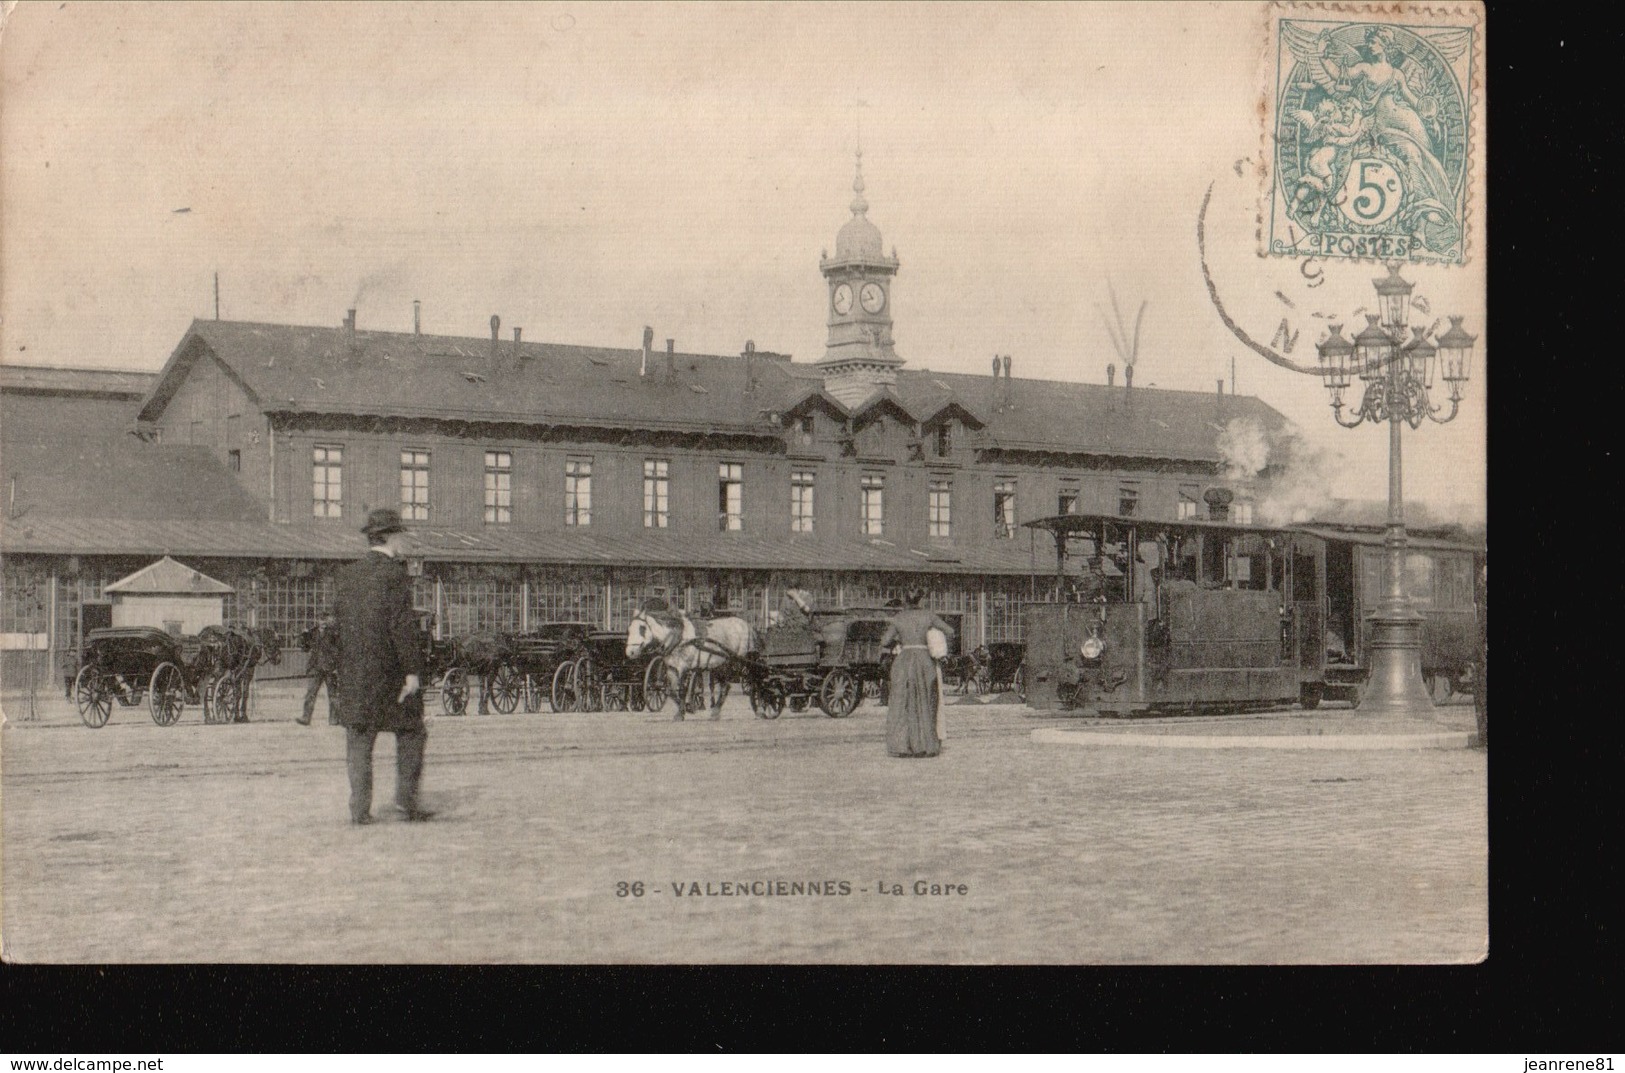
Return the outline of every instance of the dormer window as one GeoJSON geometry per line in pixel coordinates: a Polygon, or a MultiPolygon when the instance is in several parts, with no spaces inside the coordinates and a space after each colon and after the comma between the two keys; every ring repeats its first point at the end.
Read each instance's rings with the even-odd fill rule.
{"type": "Polygon", "coordinates": [[[935,429],[935,452],[937,457],[948,457],[952,448],[951,422],[944,421],[935,429]]]}
{"type": "Polygon", "coordinates": [[[802,446],[811,446],[814,441],[815,425],[815,417],[809,414],[800,417],[797,421],[796,440],[802,446]]]}

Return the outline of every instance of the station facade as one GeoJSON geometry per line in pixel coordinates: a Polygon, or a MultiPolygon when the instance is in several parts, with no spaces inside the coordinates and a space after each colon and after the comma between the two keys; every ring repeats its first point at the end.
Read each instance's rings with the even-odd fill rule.
{"type": "MultiPolygon", "coordinates": [[[[621,629],[641,602],[657,596],[690,610],[726,610],[762,623],[789,583],[814,592],[822,608],[880,606],[915,585],[929,590],[934,608],[963,615],[966,644],[1020,639],[1020,603],[1049,597],[1054,557],[1020,522],[1069,511],[1159,518],[1208,517],[1215,497],[1245,522],[1257,488],[1227,474],[1218,439],[1237,418],[1275,431],[1285,419],[1258,399],[1134,386],[1017,378],[1007,356],[982,375],[910,369],[893,342],[892,296],[900,265],[869,218],[860,171],[848,220],[821,261],[829,342],[821,359],[804,362],[745,343],[734,355],[684,353],[646,328],[640,345],[622,348],[563,345],[503,337],[496,315],[487,339],[362,330],[352,309],[338,328],[196,320],[155,377],[134,374],[100,394],[61,387],[52,405],[83,407],[80,418],[25,419],[0,435],[35,467],[32,514],[5,522],[5,633],[46,633],[55,675],[72,666],[86,606],[101,604],[105,585],[167,554],[230,585],[225,618],[297,635],[330,601],[332,568],[364,550],[358,529],[371,508],[397,508],[409,527],[418,606],[452,637],[568,619],[621,629]],[[112,462],[76,467],[90,441],[115,444],[112,462]]],[[[33,413],[15,374],[7,379],[6,413],[33,413]]]]}

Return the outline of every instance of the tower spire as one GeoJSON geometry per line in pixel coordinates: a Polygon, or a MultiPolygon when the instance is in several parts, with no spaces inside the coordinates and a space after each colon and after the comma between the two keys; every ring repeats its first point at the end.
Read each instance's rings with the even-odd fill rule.
{"type": "Polygon", "coordinates": [[[862,174],[862,150],[860,144],[856,151],[856,172],[853,187],[855,197],[849,206],[854,216],[864,216],[869,206],[864,196],[865,185],[862,174]]]}

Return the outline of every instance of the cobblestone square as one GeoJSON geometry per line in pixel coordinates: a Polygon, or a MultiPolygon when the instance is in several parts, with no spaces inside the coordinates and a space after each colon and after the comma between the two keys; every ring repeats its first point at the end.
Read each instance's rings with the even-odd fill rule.
{"type": "Polygon", "coordinates": [[[668,712],[432,718],[424,789],[436,820],[412,825],[387,819],[393,776],[393,739],[381,736],[373,827],[348,824],[342,734],[332,726],[298,727],[293,694],[267,696],[249,725],[201,726],[196,711],[166,730],[131,708],[94,733],[61,716],[27,724],[12,715],[2,733],[5,955],[17,961],[1024,963],[1302,963],[1475,962],[1487,954],[1485,754],[1474,750],[1373,752],[1068,748],[1032,742],[1033,729],[1077,722],[1034,718],[1015,705],[954,706],[946,753],[935,761],[890,760],[883,750],[883,710],[866,704],[846,721],[801,713],[759,722],[735,699],[720,722],[673,722],[668,712]]]}

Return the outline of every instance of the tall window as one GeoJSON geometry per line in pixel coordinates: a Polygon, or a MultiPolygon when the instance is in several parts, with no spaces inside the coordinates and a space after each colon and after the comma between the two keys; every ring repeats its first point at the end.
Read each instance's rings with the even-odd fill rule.
{"type": "Polygon", "coordinates": [[[951,537],[951,500],[952,492],[951,481],[946,478],[933,478],[929,481],[928,492],[928,510],[929,536],[934,537],[951,537]]]}
{"type": "Polygon", "coordinates": [[[565,489],[565,522],[567,526],[590,526],[592,517],[592,461],[590,457],[578,456],[568,456],[566,462],[565,489]]]}
{"type": "Polygon", "coordinates": [[[429,516],[429,476],[430,452],[423,450],[403,449],[401,453],[401,513],[403,520],[427,520],[429,516]]]}
{"type": "Polygon", "coordinates": [[[863,474],[860,483],[862,532],[866,535],[880,536],[884,534],[884,477],[878,474],[863,474]]]}
{"type": "Polygon", "coordinates": [[[342,447],[317,445],[313,449],[313,516],[318,517],[341,517],[342,507],[342,447]]]}
{"type": "Polygon", "coordinates": [[[814,531],[814,497],[815,473],[811,471],[793,471],[791,478],[791,531],[799,533],[809,533],[814,531]]]}
{"type": "Polygon", "coordinates": [[[488,524],[503,524],[512,522],[512,454],[506,451],[486,451],[484,455],[484,521],[488,524]]]}
{"type": "Polygon", "coordinates": [[[643,463],[643,525],[647,528],[667,528],[669,524],[669,464],[667,460],[646,459],[643,463]]]}
{"type": "Polygon", "coordinates": [[[1058,495],[1057,513],[1062,515],[1078,513],[1081,500],[1080,488],[1074,484],[1062,485],[1058,495]]]}
{"type": "Polygon", "coordinates": [[[1181,520],[1197,518],[1200,488],[1196,485],[1181,485],[1178,490],[1177,513],[1177,518],[1181,520]]]}
{"type": "Polygon", "coordinates": [[[1118,512],[1120,516],[1129,517],[1137,516],[1139,511],[1139,491],[1137,487],[1129,485],[1121,485],[1119,493],[1118,512]]]}
{"type": "Polygon", "coordinates": [[[719,468],[719,498],[718,502],[719,516],[719,528],[724,531],[737,531],[743,528],[742,499],[742,464],[720,463],[719,468]]]}
{"type": "Polygon", "coordinates": [[[1009,539],[1015,536],[1016,521],[1015,517],[1016,481],[1008,478],[996,482],[994,486],[994,536],[1000,539],[1009,539]]]}

